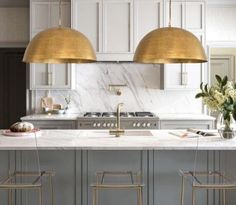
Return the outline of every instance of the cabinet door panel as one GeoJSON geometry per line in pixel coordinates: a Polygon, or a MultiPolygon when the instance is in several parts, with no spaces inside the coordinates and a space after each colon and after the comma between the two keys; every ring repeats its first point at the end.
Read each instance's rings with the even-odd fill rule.
{"type": "Polygon", "coordinates": [[[53,65],[52,66],[52,74],[53,72],[52,81],[53,81],[52,84],[53,87],[62,88],[66,86],[69,86],[69,65],[67,64],[55,64],[53,65]]]}
{"type": "MultiPolygon", "coordinates": [[[[183,14],[184,6],[182,2],[172,2],[172,7],[171,5],[172,10],[171,15],[172,15],[171,24],[172,27],[178,27],[183,28],[184,26],[184,16],[183,14]]],[[[169,20],[169,1],[167,1],[166,4],[166,13],[165,18],[166,16],[165,22],[165,26],[168,26],[169,20]]]]}
{"type": "MultiPolygon", "coordinates": [[[[200,84],[203,80],[202,78],[203,74],[204,64],[200,64],[198,63],[196,64],[185,64],[185,70],[187,77],[187,88],[194,89],[198,89],[200,84]]],[[[201,41],[204,47],[205,42],[204,37],[202,34],[198,34],[198,33],[194,35],[201,41]]]]}
{"type": "Polygon", "coordinates": [[[189,121],[180,120],[178,121],[174,121],[168,120],[170,121],[161,121],[160,124],[160,128],[163,129],[185,129],[189,128],[196,129],[213,129],[213,121],[193,121],[195,120],[189,121]]]}
{"type": "Polygon", "coordinates": [[[104,29],[104,52],[115,53],[121,53],[132,52],[133,50],[132,46],[133,44],[132,40],[133,20],[132,18],[133,14],[131,6],[132,7],[133,6],[131,0],[124,1],[110,0],[105,0],[104,3],[104,29]]]}
{"type": "Polygon", "coordinates": [[[155,29],[162,27],[162,13],[163,15],[162,8],[162,4],[160,1],[154,0],[136,0],[134,6],[134,45],[136,49],[136,47],[141,39],[149,32],[155,29]]]}
{"type": "Polygon", "coordinates": [[[204,4],[200,2],[187,2],[186,5],[186,29],[190,30],[194,30],[201,31],[204,29],[203,27],[205,15],[204,14],[204,4]]]}
{"type": "Polygon", "coordinates": [[[73,9],[73,27],[77,29],[81,32],[86,35],[86,36],[91,42],[96,52],[101,52],[101,30],[102,24],[101,26],[102,20],[102,11],[101,0],[94,0],[90,1],[84,0],[79,0],[81,1],[76,1],[73,9]]]}
{"type": "Polygon", "coordinates": [[[31,83],[31,89],[38,88],[48,87],[52,82],[49,80],[51,80],[50,78],[51,72],[48,64],[31,64],[31,68],[30,72],[31,80],[30,85],[31,83]]]}
{"type": "MultiPolygon", "coordinates": [[[[62,3],[62,8],[61,12],[62,12],[61,16],[62,26],[69,27],[71,26],[71,20],[70,3],[62,3]]],[[[51,6],[50,19],[51,19],[50,23],[52,27],[57,27],[59,23],[59,4],[57,3],[53,3],[53,6],[51,6]]]]}
{"type": "Polygon", "coordinates": [[[48,3],[44,2],[33,2],[32,5],[32,14],[33,12],[32,18],[31,31],[35,33],[43,30],[49,27],[50,25],[49,21],[48,20],[50,16],[50,7],[48,3]]]}
{"type": "Polygon", "coordinates": [[[202,66],[204,65],[200,64],[186,64],[186,68],[187,82],[187,87],[193,89],[198,89],[200,84],[202,80],[202,66]]]}
{"type": "Polygon", "coordinates": [[[182,81],[183,65],[181,64],[165,64],[163,70],[164,68],[164,80],[164,89],[177,89],[182,87],[182,81]]]}

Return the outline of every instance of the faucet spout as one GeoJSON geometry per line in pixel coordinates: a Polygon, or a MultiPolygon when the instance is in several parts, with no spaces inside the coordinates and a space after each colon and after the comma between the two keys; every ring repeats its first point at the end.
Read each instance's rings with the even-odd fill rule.
{"type": "Polygon", "coordinates": [[[123,107],[124,103],[119,103],[117,106],[116,121],[117,119],[117,129],[120,129],[120,117],[121,107],[123,107]]]}
{"type": "Polygon", "coordinates": [[[120,137],[120,135],[124,134],[125,131],[122,129],[121,128],[120,117],[121,107],[125,104],[123,103],[119,103],[117,106],[116,121],[117,126],[116,129],[112,130],[109,131],[110,135],[115,135],[116,137],[120,137]]]}

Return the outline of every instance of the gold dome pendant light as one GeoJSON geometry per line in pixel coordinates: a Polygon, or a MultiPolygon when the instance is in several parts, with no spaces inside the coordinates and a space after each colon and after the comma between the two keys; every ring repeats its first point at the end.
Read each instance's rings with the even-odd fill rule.
{"type": "Polygon", "coordinates": [[[171,27],[171,0],[169,2],[169,27],[159,28],[161,29],[156,29],[147,34],[140,42],[135,52],[134,58],[134,62],[141,63],[157,63],[161,64],[168,63],[200,63],[207,62],[207,58],[203,47],[201,43],[197,37],[190,32],[184,29],[179,28],[171,27]]]}
{"type": "Polygon", "coordinates": [[[88,63],[96,61],[96,56],[92,46],[90,42],[87,37],[80,32],[74,29],[62,27],[61,16],[62,2],[59,0],[59,27],[47,29],[37,34],[30,42],[27,47],[24,55],[23,62],[30,63],[88,63]]]}

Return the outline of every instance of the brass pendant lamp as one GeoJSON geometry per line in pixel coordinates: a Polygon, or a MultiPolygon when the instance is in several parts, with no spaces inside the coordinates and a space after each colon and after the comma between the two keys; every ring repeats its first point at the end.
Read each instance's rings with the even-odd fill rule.
{"type": "Polygon", "coordinates": [[[62,4],[61,0],[59,0],[59,27],[47,29],[37,34],[30,42],[27,47],[24,55],[23,62],[30,63],[88,63],[96,61],[96,56],[92,46],[90,42],[87,37],[80,32],[74,29],[62,27],[61,18],[61,10],[62,4]]]}
{"type": "Polygon", "coordinates": [[[159,28],[161,29],[156,29],[147,34],[140,42],[135,52],[134,58],[134,62],[141,63],[157,63],[161,64],[168,63],[202,63],[207,62],[207,58],[203,47],[201,43],[195,35],[188,31],[184,29],[179,28],[171,27],[171,0],[169,2],[169,27],[159,28]]]}

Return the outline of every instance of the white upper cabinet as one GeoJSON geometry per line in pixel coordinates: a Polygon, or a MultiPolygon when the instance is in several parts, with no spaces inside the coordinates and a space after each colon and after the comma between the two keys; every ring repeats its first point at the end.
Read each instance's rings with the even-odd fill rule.
{"type": "Polygon", "coordinates": [[[162,1],[158,0],[135,0],[134,3],[134,51],[142,38],[148,33],[153,30],[158,28],[163,27],[163,5],[162,1]]]}
{"type": "Polygon", "coordinates": [[[104,49],[103,49],[105,53],[128,53],[133,52],[133,17],[132,19],[133,13],[133,1],[131,0],[123,0],[125,1],[117,0],[104,0],[103,3],[103,10],[104,14],[103,23],[103,32],[104,38],[103,45],[104,49]]]}
{"type": "Polygon", "coordinates": [[[72,26],[82,32],[88,37],[97,53],[97,61],[132,61],[135,49],[142,37],[150,31],[163,25],[162,21],[163,5],[162,0],[72,0],[72,26]]]}
{"type": "MultiPolygon", "coordinates": [[[[31,24],[30,28],[31,32],[31,38],[36,34],[41,31],[51,27],[55,27],[58,26],[59,18],[59,4],[58,2],[50,1],[36,1],[32,0],[31,3],[31,24]]],[[[70,28],[71,24],[70,7],[70,3],[68,2],[62,2],[62,25],[70,28]]]]}
{"type": "Polygon", "coordinates": [[[76,70],[72,69],[71,65],[65,64],[31,64],[30,75],[30,88],[33,90],[50,90],[62,89],[60,90],[74,89],[75,84],[74,80],[75,76],[75,71],[76,70]]]}
{"type": "MultiPolygon", "coordinates": [[[[172,14],[171,12],[172,17],[171,22],[172,27],[176,27],[185,28],[186,30],[190,30],[192,32],[205,32],[205,5],[204,1],[173,1],[171,6],[172,14]]],[[[169,1],[166,1],[165,6],[165,26],[168,26],[169,20],[169,1]]]]}
{"type": "MultiPolygon", "coordinates": [[[[65,90],[74,88],[74,80],[75,76],[73,76],[74,70],[73,65],[63,64],[30,64],[30,89],[38,89],[36,90],[43,89],[41,90],[48,89],[65,89],[65,90]]],[[[39,1],[31,0],[31,26],[30,33],[31,39],[38,33],[48,28],[57,27],[59,22],[59,3],[54,1],[39,1]]],[[[62,26],[69,27],[71,26],[71,13],[70,15],[71,6],[69,2],[62,2],[62,26]]]]}
{"type": "MultiPolygon", "coordinates": [[[[172,24],[171,22],[172,27],[178,27],[183,28],[190,31],[202,42],[203,47],[205,47],[205,5],[204,1],[173,1],[172,4],[172,24]]],[[[162,82],[161,87],[165,90],[193,90],[198,89],[200,84],[203,80],[204,64],[200,64],[168,64],[162,65],[162,82]]],[[[168,26],[169,20],[169,1],[166,1],[165,6],[165,26],[168,26]]]]}
{"type": "MultiPolygon", "coordinates": [[[[171,17],[172,15],[171,22],[171,26],[174,27],[184,28],[184,10],[184,3],[182,2],[177,1],[173,1],[171,7],[171,17]]],[[[165,26],[167,27],[169,24],[169,1],[166,1],[165,4],[165,26]]]]}
{"type": "Polygon", "coordinates": [[[78,30],[84,34],[85,34],[92,44],[94,49],[98,53],[102,52],[102,4],[102,0],[73,0],[72,3],[72,27],[78,30]]]}
{"type": "Polygon", "coordinates": [[[205,32],[205,3],[203,2],[186,2],[185,5],[185,28],[193,32],[205,32]]]}

